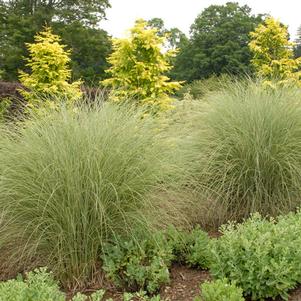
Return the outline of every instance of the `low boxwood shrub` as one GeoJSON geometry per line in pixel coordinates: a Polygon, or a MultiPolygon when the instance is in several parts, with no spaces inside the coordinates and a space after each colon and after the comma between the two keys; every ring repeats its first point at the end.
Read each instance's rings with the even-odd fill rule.
{"type": "Polygon", "coordinates": [[[220,279],[226,278],[235,283],[244,290],[244,296],[250,296],[252,300],[261,300],[269,297],[274,298],[279,295],[286,300],[288,299],[288,291],[296,287],[301,281],[301,272],[300,268],[301,264],[301,212],[281,217],[276,221],[263,218],[258,214],[255,214],[250,218],[241,224],[230,223],[221,228],[222,236],[218,239],[214,239],[212,245],[212,260],[210,266],[210,270],[213,276],[220,279]]]}
{"type": "Polygon", "coordinates": [[[150,293],[157,292],[160,286],[169,282],[169,267],[173,258],[172,248],[162,233],[158,233],[154,238],[141,240],[137,241],[120,239],[118,244],[109,244],[104,248],[105,252],[102,257],[103,263],[103,268],[108,278],[112,280],[114,284],[120,287],[125,287],[129,290],[133,291],[144,290],[150,293]]]}
{"type": "Polygon", "coordinates": [[[206,282],[204,283],[200,286],[201,290],[201,296],[194,299],[194,301],[244,301],[243,294],[243,290],[235,285],[234,284],[230,284],[227,279],[220,279],[210,282],[206,282]]]}

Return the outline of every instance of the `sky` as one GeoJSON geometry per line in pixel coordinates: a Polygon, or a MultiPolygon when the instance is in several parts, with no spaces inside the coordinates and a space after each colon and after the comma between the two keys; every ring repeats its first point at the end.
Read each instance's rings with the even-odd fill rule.
{"type": "MultiPolygon", "coordinates": [[[[135,20],[139,18],[150,19],[155,17],[164,19],[165,28],[177,27],[188,35],[190,26],[194,21],[197,15],[201,13],[203,9],[213,4],[224,4],[230,0],[222,1],[224,0],[110,0],[111,8],[107,10],[107,19],[99,25],[114,37],[122,37],[126,35],[128,29],[133,26],[135,20]]],[[[290,35],[293,41],[296,37],[297,28],[301,25],[301,0],[235,0],[232,2],[237,2],[242,5],[246,4],[251,7],[254,14],[263,13],[269,14],[278,19],[283,23],[288,25],[290,35]]]]}

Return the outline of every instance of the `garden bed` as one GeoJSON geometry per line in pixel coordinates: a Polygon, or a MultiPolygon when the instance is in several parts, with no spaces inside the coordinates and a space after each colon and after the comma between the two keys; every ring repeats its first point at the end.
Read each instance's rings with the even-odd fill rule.
{"type": "MultiPolygon", "coordinates": [[[[172,266],[171,271],[171,283],[163,287],[160,292],[161,300],[164,301],[193,301],[195,297],[199,295],[200,291],[200,284],[206,281],[211,279],[210,274],[208,271],[201,270],[187,267],[188,266],[178,265],[177,264],[172,266]]],[[[109,287],[105,296],[108,298],[112,298],[115,301],[123,301],[123,292],[113,288],[114,287],[109,287]]],[[[290,296],[289,301],[301,301],[301,286],[291,292],[290,296]]],[[[281,298],[277,298],[276,301],[281,301],[281,298]]],[[[267,299],[269,301],[272,299],[267,299]]]]}

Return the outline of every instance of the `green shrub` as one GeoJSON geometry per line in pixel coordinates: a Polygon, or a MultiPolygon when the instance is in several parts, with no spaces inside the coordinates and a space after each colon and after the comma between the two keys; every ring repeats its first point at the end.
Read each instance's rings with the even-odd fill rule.
{"type": "Polygon", "coordinates": [[[198,297],[193,300],[195,301],[244,301],[242,289],[237,287],[233,284],[229,284],[228,280],[226,279],[221,279],[223,280],[218,280],[210,282],[206,282],[201,285],[201,297],[198,297]]]}
{"type": "Polygon", "coordinates": [[[196,228],[189,232],[187,231],[180,231],[173,227],[172,227],[167,230],[166,237],[167,241],[172,250],[174,257],[174,261],[182,263],[186,263],[192,266],[207,269],[209,266],[211,254],[210,243],[210,239],[207,233],[200,229],[201,228],[196,228]]]}
{"type": "Polygon", "coordinates": [[[162,198],[158,204],[148,196],[159,189],[158,183],[172,183],[174,171],[168,160],[170,148],[157,134],[157,124],[151,118],[143,119],[140,114],[127,109],[106,103],[102,108],[86,109],[80,108],[77,113],[64,110],[36,120],[32,119],[15,131],[8,129],[1,136],[0,159],[0,211],[5,213],[5,220],[1,226],[0,248],[12,248],[11,257],[9,261],[13,266],[24,264],[33,257],[40,257],[45,265],[52,269],[64,285],[82,284],[93,279],[99,257],[104,243],[115,240],[116,235],[135,236],[136,231],[141,231],[146,238],[152,230],[153,223],[169,223],[169,208],[162,198]]]}
{"type": "Polygon", "coordinates": [[[245,295],[250,297],[254,300],[261,300],[264,298],[274,298],[279,295],[287,301],[288,295],[288,291],[296,286],[301,280],[301,251],[300,247],[301,241],[301,211],[296,214],[292,214],[280,218],[278,222],[261,218],[260,214],[256,214],[242,224],[230,224],[223,226],[221,230],[223,234],[220,238],[215,240],[212,245],[212,259],[210,267],[210,271],[215,278],[226,278],[234,282],[243,289],[245,295]]]}
{"type": "Polygon", "coordinates": [[[28,273],[26,279],[23,281],[22,277],[4,282],[0,282],[0,301],[61,301],[65,301],[65,297],[63,293],[59,291],[58,284],[54,280],[51,274],[47,273],[46,269],[42,268],[28,273]]]}
{"type": "Polygon", "coordinates": [[[137,242],[133,240],[128,241],[121,239],[119,243],[107,245],[103,259],[103,268],[108,278],[112,280],[118,287],[126,287],[132,291],[145,290],[150,293],[157,292],[161,285],[169,282],[169,268],[171,261],[173,258],[172,249],[165,239],[164,235],[161,232],[152,239],[147,239],[137,242]]]}
{"type": "Polygon", "coordinates": [[[278,89],[274,91],[264,89],[260,83],[235,83],[218,93],[209,95],[206,103],[199,102],[198,106],[194,105],[195,113],[189,117],[193,120],[191,132],[188,136],[190,148],[192,166],[191,170],[195,177],[201,198],[206,198],[211,201],[213,209],[216,202],[221,204],[225,209],[226,217],[237,219],[248,216],[250,212],[275,215],[293,210],[300,205],[301,193],[301,94],[299,89],[278,89]]]}
{"type": "MultiPolygon", "coordinates": [[[[48,273],[46,268],[40,268],[36,269],[32,272],[27,273],[25,280],[20,275],[17,279],[9,280],[5,282],[0,282],[0,301],[65,301],[67,296],[59,290],[58,283],[54,279],[52,273],[48,273]]],[[[91,294],[89,297],[80,293],[78,293],[73,297],[71,301],[101,301],[104,295],[105,291],[104,290],[100,290],[91,294]]]]}
{"type": "Polygon", "coordinates": [[[207,233],[197,228],[192,231],[189,235],[188,240],[188,253],[186,259],[186,261],[189,265],[194,266],[201,268],[206,269],[208,268],[211,260],[211,254],[210,250],[211,242],[209,237],[207,233]]]}

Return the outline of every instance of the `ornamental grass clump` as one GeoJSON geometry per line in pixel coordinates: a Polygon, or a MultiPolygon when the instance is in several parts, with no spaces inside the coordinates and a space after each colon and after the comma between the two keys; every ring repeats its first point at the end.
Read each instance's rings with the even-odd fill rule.
{"type": "Polygon", "coordinates": [[[257,211],[263,214],[275,215],[292,210],[300,206],[301,194],[301,91],[297,88],[279,88],[275,90],[262,88],[261,83],[248,82],[234,83],[222,91],[208,96],[208,102],[194,104],[194,110],[190,117],[195,121],[190,123],[192,128],[189,138],[191,159],[192,165],[191,170],[194,176],[202,198],[206,197],[212,204],[219,204],[224,208],[225,220],[230,218],[239,219],[257,211]]]}
{"type": "MultiPolygon", "coordinates": [[[[158,135],[157,125],[151,118],[145,119],[141,117],[140,113],[124,107],[119,107],[108,103],[102,106],[90,109],[80,108],[75,111],[62,110],[39,119],[30,119],[17,129],[2,129],[0,153],[0,213],[4,215],[1,221],[0,249],[9,248],[11,256],[8,261],[15,267],[37,257],[56,274],[65,286],[83,285],[95,279],[98,270],[100,257],[104,243],[111,242],[119,235],[126,237],[139,236],[139,230],[147,238],[153,227],[163,222],[169,223],[167,210],[175,210],[161,200],[157,207],[155,199],[148,197],[163,183],[172,183],[173,168],[168,162],[169,148],[158,135]]],[[[173,214],[179,218],[180,214],[173,214]]]]}

